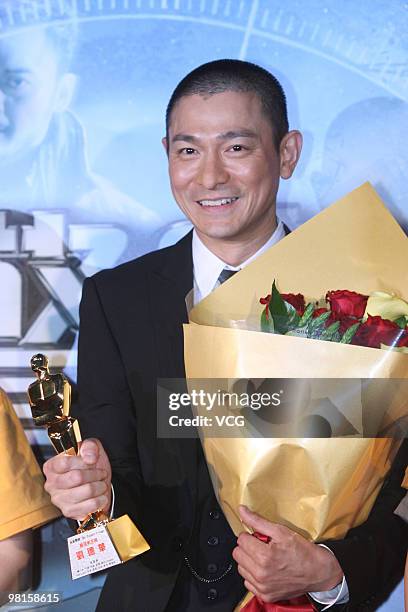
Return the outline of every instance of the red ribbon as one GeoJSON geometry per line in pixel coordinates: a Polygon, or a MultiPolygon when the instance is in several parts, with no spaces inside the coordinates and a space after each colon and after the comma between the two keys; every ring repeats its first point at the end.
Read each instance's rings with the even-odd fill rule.
{"type": "MultiPolygon", "coordinates": [[[[262,601],[259,597],[255,596],[242,608],[240,612],[283,612],[287,611],[298,612],[314,612],[315,608],[306,595],[302,595],[288,600],[283,600],[278,602],[268,603],[262,601]]],[[[253,535],[258,539],[266,543],[270,542],[270,537],[255,531],[253,535]]]]}
{"type": "Polygon", "coordinates": [[[256,596],[255,596],[242,608],[240,612],[285,612],[289,611],[304,612],[312,612],[316,609],[308,599],[306,595],[293,598],[289,600],[284,600],[272,603],[266,603],[256,596]]]}

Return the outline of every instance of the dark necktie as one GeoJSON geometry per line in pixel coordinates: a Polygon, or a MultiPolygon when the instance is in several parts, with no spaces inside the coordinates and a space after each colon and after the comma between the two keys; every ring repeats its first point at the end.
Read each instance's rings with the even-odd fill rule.
{"type": "Polygon", "coordinates": [[[222,284],[229,279],[239,271],[240,270],[232,270],[225,268],[221,271],[221,272],[217,280],[221,284],[222,284]]]}

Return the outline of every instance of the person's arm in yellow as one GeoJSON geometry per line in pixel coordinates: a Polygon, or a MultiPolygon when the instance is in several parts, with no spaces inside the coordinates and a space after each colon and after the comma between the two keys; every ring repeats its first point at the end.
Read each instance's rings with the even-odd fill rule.
{"type": "Polygon", "coordinates": [[[32,530],[60,515],[59,511],[51,504],[51,500],[43,488],[44,479],[27,440],[20,422],[13,409],[10,400],[0,387],[0,478],[1,505],[0,514],[0,605],[8,600],[7,594],[25,590],[31,587],[32,562],[32,530]]]}
{"type": "Polygon", "coordinates": [[[0,387],[0,489],[1,495],[0,518],[0,542],[28,529],[34,529],[46,523],[60,515],[58,509],[52,505],[49,495],[44,491],[44,478],[34,456],[19,420],[5,392],[0,387]]]}
{"type": "Polygon", "coordinates": [[[26,590],[31,587],[32,579],[32,531],[29,529],[0,541],[0,605],[8,601],[7,593],[13,593],[26,590]]]}

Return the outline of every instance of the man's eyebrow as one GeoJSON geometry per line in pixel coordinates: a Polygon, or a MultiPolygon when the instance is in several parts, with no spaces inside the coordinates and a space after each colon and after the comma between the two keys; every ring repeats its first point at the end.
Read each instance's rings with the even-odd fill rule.
{"type": "Polygon", "coordinates": [[[4,71],[7,73],[23,73],[30,72],[30,68],[26,67],[17,67],[13,68],[8,68],[4,71]]]}
{"type": "Polygon", "coordinates": [[[18,67],[11,69],[7,69],[3,71],[3,74],[7,76],[13,75],[14,76],[18,75],[16,76],[31,74],[32,71],[28,68],[19,68],[18,67]]]}
{"type": "Polygon", "coordinates": [[[244,129],[231,130],[227,132],[219,134],[216,139],[222,140],[226,140],[236,138],[259,138],[258,134],[252,130],[243,128],[244,129]]]}
{"type": "MultiPolygon", "coordinates": [[[[236,138],[259,138],[259,135],[255,132],[251,130],[247,129],[239,129],[235,130],[230,130],[226,132],[217,135],[217,140],[226,140],[236,138]]],[[[192,135],[180,133],[173,136],[170,142],[185,141],[183,142],[195,143],[199,141],[200,139],[192,135]]]]}
{"type": "Polygon", "coordinates": [[[194,143],[198,141],[198,139],[192,135],[185,134],[181,133],[174,135],[171,140],[172,144],[173,142],[182,141],[187,142],[194,143]]]}

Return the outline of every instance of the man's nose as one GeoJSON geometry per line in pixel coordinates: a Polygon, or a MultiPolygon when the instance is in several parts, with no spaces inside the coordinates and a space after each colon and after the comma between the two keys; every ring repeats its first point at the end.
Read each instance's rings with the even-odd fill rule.
{"type": "Polygon", "coordinates": [[[210,153],[202,157],[197,177],[197,182],[208,190],[212,190],[216,189],[218,185],[225,184],[229,178],[229,174],[225,166],[223,161],[217,153],[210,153]]]}

